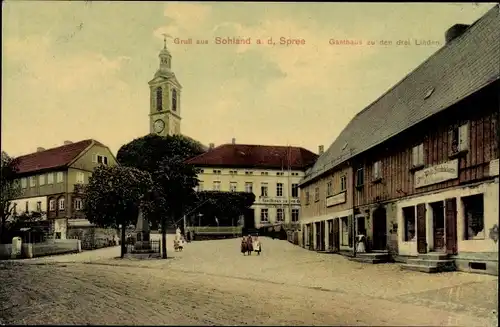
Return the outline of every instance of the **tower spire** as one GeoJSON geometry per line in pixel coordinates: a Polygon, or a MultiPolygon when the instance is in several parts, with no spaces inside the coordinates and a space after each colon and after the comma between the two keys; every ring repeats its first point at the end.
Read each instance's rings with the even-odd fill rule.
{"type": "Polygon", "coordinates": [[[164,49],[167,49],[166,45],[167,43],[167,37],[172,37],[168,34],[164,33],[162,34],[164,38],[164,49]]]}

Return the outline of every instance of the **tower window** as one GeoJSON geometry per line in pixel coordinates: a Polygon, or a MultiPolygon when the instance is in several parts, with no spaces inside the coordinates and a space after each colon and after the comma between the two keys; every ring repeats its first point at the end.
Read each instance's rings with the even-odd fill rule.
{"type": "Polygon", "coordinates": [[[172,110],[175,111],[176,111],[177,107],[177,93],[175,89],[173,89],[172,94],[172,110]]]}
{"type": "Polygon", "coordinates": [[[162,91],[161,87],[158,87],[156,90],[156,100],[157,110],[160,111],[162,110],[162,91]]]}

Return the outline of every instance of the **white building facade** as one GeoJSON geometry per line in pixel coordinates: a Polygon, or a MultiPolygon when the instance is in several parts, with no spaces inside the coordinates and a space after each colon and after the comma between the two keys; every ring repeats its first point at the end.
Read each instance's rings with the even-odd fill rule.
{"type": "Polygon", "coordinates": [[[317,155],[305,149],[296,147],[235,144],[234,139],[232,144],[227,144],[214,148],[212,144],[208,152],[187,161],[200,169],[198,191],[249,192],[255,194],[255,202],[251,208],[254,218],[254,228],[258,228],[275,225],[286,224],[298,224],[301,213],[299,182],[303,177],[306,168],[316,160],[317,155]]]}

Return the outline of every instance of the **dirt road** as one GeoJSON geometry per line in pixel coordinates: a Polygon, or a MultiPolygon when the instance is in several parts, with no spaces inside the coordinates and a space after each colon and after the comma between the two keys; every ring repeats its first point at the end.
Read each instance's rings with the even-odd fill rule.
{"type": "Polygon", "coordinates": [[[119,260],[114,258],[119,252],[119,248],[107,249],[74,255],[29,260],[22,263],[16,262],[0,263],[0,319],[9,324],[109,324],[220,325],[384,325],[495,326],[496,322],[493,311],[497,306],[497,277],[457,273],[430,275],[400,271],[397,265],[364,265],[348,261],[339,256],[313,253],[282,241],[263,239],[263,256],[245,257],[238,252],[239,240],[203,241],[188,244],[184,252],[173,254],[173,259],[149,261],[119,260]]]}

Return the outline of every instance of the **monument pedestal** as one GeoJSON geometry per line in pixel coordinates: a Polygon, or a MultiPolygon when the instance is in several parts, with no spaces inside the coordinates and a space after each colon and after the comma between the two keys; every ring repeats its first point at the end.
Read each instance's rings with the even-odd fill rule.
{"type": "Polygon", "coordinates": [[[131,252],[131,254],[147,254],[156,253],[151,249],[150,239],[150,235],[149,222],[145,220],[141,211],[139,212],[138,218],[135,230],[136,234],[136,241],[134,245],[134,249],[131,252]]]}

